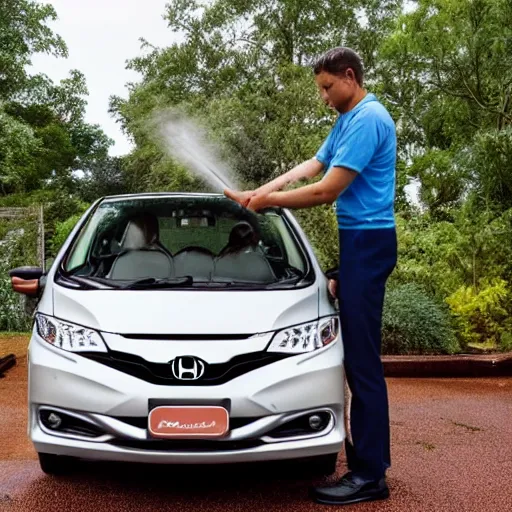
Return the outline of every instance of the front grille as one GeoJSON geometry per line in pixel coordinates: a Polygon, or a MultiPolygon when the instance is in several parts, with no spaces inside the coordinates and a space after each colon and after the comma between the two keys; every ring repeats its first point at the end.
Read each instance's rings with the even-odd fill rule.
{"type": "Polygon", "coordinates": [[[260,446],[265,443],[259,440],[224,441],[206,440],[172,440],[150,439],[143,441],[136,441],[121,439],[114,439],[108,443],[120,447],[142,450],[155,451],[175,451],[186,452],[209,451],[224,451],[248,449],[260,446]]]}
{"type": "Polygon", "coordinates": [[[213,341],[221,339],[224,340],[244,340],[253,336],[253,334],[134,334],[127,333],[119,335],[127,339],[146,340],[162,340],[185,341],[197,341],[201,340],[206,341],[213,341]]]}
{"type": "Polygon", "coordinates": [[[147,361],[140,356],[116,351],[110,351],[106,353],[80,353],[84,357],[153,384],[179,386],[210,386],[222,384],[249,372],[291,356],[287,354],[262,352],[255,352],[236,356],[227,362],[215,364],[206,364],[204,376],[197,380],[179,380],[173,376],[170,363],[156,363],[147,361]]]}

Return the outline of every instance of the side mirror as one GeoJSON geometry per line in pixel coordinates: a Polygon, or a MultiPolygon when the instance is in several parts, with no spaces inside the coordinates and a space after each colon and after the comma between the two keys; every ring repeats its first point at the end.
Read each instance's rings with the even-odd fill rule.
{"type": "Polygon", "coordinates": [[[38,297],[42,287],[40,281],[44,274],[43,268],[37,267],[27,267],[20,267],[9,271],[9,273],[11,280],[12,289],[16,292],[32,297],[38,297]]]}
{"type": "Polygon", "coordinates": [[[337,280],[339,279],[339,269],[337,268],[331,268],[324,273],[328,279],[332,279],[337,280]]]}
{"type": "Polygon", "coordinates": [[[328,270],[324,273],[328,280],[328,295],[331,302],[335,304],[337,297],[337,289],[339,277],[339,268],[334,268],[328,270]]]}

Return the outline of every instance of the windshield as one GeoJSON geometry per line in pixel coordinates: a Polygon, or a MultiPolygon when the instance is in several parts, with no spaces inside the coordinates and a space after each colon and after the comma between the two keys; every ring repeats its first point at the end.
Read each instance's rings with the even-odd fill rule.
{"type": "Polygon", "coordinates": [[[68,277],[80,278],[81,282],[101,281],[102,285],[127,288],[134,282],[134,287],[157,285],[161,287],[190,286],[228,286],[241,283],[252,285],[269,285],[272,289],[276,284],[298,282],[308,270],[308,259],[286,219],[275,211],[257,214],[242,207],[223,196],[171,196],[128,197],[104,200],[95,210],[76,237],[64,259],[63,269],[68,277]]]}

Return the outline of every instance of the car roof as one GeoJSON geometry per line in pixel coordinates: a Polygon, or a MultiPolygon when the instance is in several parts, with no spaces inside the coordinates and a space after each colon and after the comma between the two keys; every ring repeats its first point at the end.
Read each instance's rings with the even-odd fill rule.
{"type": "Polygon", "coordinates": [[[223,194],[217,193],[206,193],[184,192],[146,192],[142,193],[136,193],[126,194],[110,195],[102,197],[101,200],[106,201],[106,200],[110,201],[130,199],[148,198],[159,197],[204,197],[227,197],[223,194]]]}
{"type": "MultiPolygon", "coordinates": [[[[97,203],[122,201],[129,199],[144,199],[172,197],[175,198],[222,198],[228,201],[234,201],[220,193],[210,193],[188,192],[146,192],[144,193],[137,193],[113,195],[105,196],[99,199],[97,203]]],[[[269,206],[266,210],[281,214],[288,211],[286,208],[269,206]]]]}

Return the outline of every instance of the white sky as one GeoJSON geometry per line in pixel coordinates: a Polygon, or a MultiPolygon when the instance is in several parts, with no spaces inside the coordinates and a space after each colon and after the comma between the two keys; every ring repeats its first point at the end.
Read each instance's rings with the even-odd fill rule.
{"type": "Polygon", "coordinates": [[[110,151],[113,156],[129,153],[131,145],[108,112],[109,95],[127,96],[125,84],[131,81],[137,81],[139,77],[136,73],[125,69],[126,60],[142,54],[139,38],[142,37],[157,46],[170,46],[178,37],[168,28],[162,17],[168,0],[40,0],[53,5],[59,18],[49,26],[62,37],[68,46],[69,57],[57,59],[46,55],[35,55],[32,60],[34,71],[43,72],[56,82],[66,77],[71,69],[77,69],[84,73],[89,91],[88,104],[86,115],[87,122],[100,125],[108,136],[115,140],[115,144],[110,151]]]}

